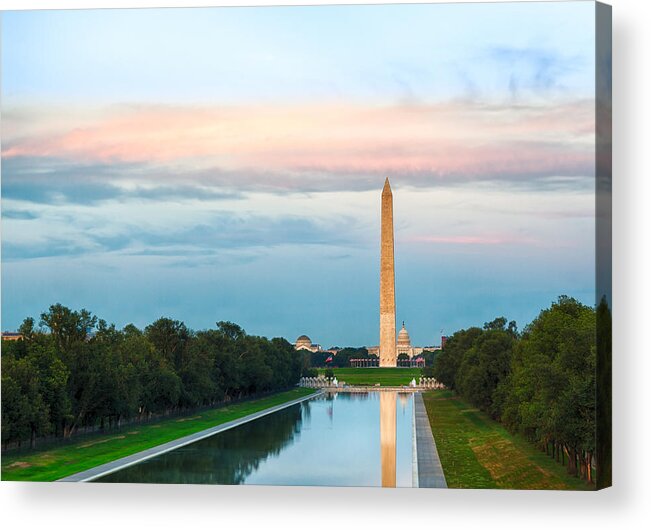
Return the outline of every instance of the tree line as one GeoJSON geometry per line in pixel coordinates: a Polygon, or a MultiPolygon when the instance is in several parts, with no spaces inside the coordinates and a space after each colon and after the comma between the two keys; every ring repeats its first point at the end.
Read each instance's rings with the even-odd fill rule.
{"type": "Polygon", "coordinates": [[[33,447],[38,437],[49,435],[68,437],[82,427],[119,425],[122,421],[210,405],[259,393],[283,389],[297,384],[304,362],[287,340],[247,335],[241,327],[231,322],[217,321],[215,329],[192,331],[182,322],[162,317],[142,330],[131,324],[120,330],[85,310],[75,311],[56,303],[40,316],[38,328],[33,318],[26,318],[19,330],[23,338],[17,341],[4,341],[2,347],[2,444],[29,441],[33,447]]]}
{"type": "MultiPolygon", "coordinates": [[[[471,403],[505,425],[510,431],[520,433],[547,452],[558,461],[566,464],[569,473],[594,483],[592,464],[596,441],[596,359],[597,321],[595,309],[566,296],[562,296],[548,308],[542,310],[536,319],[519,332],[516,323],[501,317],[484,324],[483,328],[474,327],[456,332],[450,337],[435,361],[432,372],[436,378],[471,403]]],[[[602,311],[606,302],[602,301],[597,311],[602,311]]]]}
{"type": "Polygon", "coordinates": [[[326,367],[333,368],[341,368],[350,367],[350,359],[377,359],[376,355],[368,353],[368,350],[364,347],[357,348],[353,347],[347,347],[343,348],[336,348],[337,352],[336,355],[323,351],[312,352],[307,350],[303,351],[305,367],[320,368],[326,367]],[[325,362],[329,359],[332,359],[328,362],[325,362]]]}
{"type": "MultiPolygon", "coordinates": [[[[346,368],[351,366],[350,359],[369,359],[378,360],[378,355],[368,352],[367,347],[346,347],[337,349],[336,355],[323,351],[319,351],[313,352],[304,350],[304,363],[306,367],[315,369],[327,367],[332,368],[346,368]],[[331,362],[325,362],[330,358],[331,362]]],[[[422,352],[419,356],[425,359],[426,366],[431,367],[438,352],[427,350],[422,352]]],[[[407,361],[411,358],[405,353],[400,353],[397,358],[400,361],[407,361]]]]}

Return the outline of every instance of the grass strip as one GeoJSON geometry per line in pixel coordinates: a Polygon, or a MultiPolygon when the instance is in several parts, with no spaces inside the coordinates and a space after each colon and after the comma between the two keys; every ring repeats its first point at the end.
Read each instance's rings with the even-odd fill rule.
{"type": "Polygon", "coordinates": [[[439,390],[424,393],[423,397],[447,483],[449,488],[469,488],[583,490],[595,489],[592,485],[568,474],[566,468],[519,435],[512,435],[500,424],[481,411],[469,405],[450,390],[439,390]]]}
{"type": "MultiPolygon", "coordinates": [[[[335,375],[340,382],[342,381],[350,385],[364,385],[373,386],[379,383],[382,386],[401,386],[408,385],[414,377],[417,383],[421,373],[421,368],[337,368],[333,369],[335,375]]],[[[318,369],[321,375],[325,374],[325,369],[318,369]]]]}

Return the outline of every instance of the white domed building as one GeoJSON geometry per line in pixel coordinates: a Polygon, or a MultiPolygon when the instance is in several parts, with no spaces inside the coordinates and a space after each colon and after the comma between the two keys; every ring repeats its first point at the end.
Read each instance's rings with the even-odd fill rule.
{"type": "MultiPolygon", "coordinates": [[[[425,351],[432,351],[440,349],[440,347],[420,347],[412,346],[410,337],[403,320],[401,329],[398,334],[396,344],[396,356],[403,354],[407,355],[409,359],[413,359],[421,355],[425,351]]],[[[367,348],[369,354],[379,355],[379,346],[372,346],[367,348]]]]}
{"type": "Polygon", "coordinates": [[[296,340],[294,346],[296,350],[305,350],[315,352],[321,351],[321,346],[318,344],[313,344],[310,338],[306,335],[300,335],[296,340]]]}
{"type": "MultiPolygon", "coordinates": [[[[413,350],[409,334],[405,327],[404,320],[402,326],[402,327],[398,335],[396,347],[396,355],[407,354],[410,358],[417,354],[413,350]]],[[[418,353],[422,353],[422,348],[418,348],[418,353]]]]}

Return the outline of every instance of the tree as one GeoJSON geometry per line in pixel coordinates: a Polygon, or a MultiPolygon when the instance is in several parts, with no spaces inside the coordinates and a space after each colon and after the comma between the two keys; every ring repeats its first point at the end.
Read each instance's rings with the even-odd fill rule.
{"type": "Polygon", "coordinates": [[[31,344],[28,357],[30,365],[38,380],[39,390],[43,400],[49,411],[49,422],[56,435],[62,434],[66,424],[71,420],[71,406],[67,387],[70,371],[58,356],[52,345],[31,344]]]}
{"type": "Polygon", "coordinates": [[[495,326],[486,328],[474,341],[471,348],[464,354],[455,378],[455,386],[463,396],[476,406],[498,418],[501,411],[494,406],[494,394],[501,382],[506,379],[509,374],[514,337],[502,327],[495,326]]]}
{"type": "Polygon", "coordinates": [[[474,341],[483,331],[479,328],[474,327],[466,330],[462,330],[458,331],[448,338],[445,345],[442,350],[436,358],[433,368],[433,371],[437,380],[449,388],[454,389],[456,380],[457,371],[465,353],[471,348],[474,341]]]}
{"type": "MultiPolygon", "coordinates": [[[[326,365],[326,361],[332,354],[321,351],[314,352],[306,352],[309,357],[309,366],[314,367],[323,367],[326,365]]],[[[336,356],[333,356],[333,361],[336,356]]]]}
{"type": "Polygon", "coordinates": [[[485,322],[483,328],[485,330],[504,330],[508,320],[504,317],[499,317],[490,322],[485,322]]]}
{"type": "Polygon", "coordinates": [[[3,344],[2,367],[2,443],[20,442],[53,432],[58,436],[70,436],[79,428],[89,426],[104,428],[131,418],[208,405],[219,401],[287,388],[297,383],[304,366],[304,358],[286,339],[250,336],[237,324],[220,320],[215,329],[194,333],[182,322],[163,317],[146,327],[144,333],[131,323],[121,330],[85,310],[76,311],[55,303],[41,315],[40,323],[49,333],[34,330],[34,319],[26,318],[21,327],[25,340],[3,344]]]}
{"type": "Polygon", "coordinates": [[[183,355],[183,351],[191,337],[191,333],[185,325],[185,324],[177,320],[162,317],[145,328],[145,333],[148,339],[159,353],[172,364],[177,371],[181,368],[181,362],[183,355]]]}
{"type": "Polygon", "coordinates": [[[210,347],[209,341],[203,335],[199,335],[182,351],[181,367],[178,373],[181,381],[181,391],[180,406],[185,407],[194,407],[211,403],[216,399],[217,384],[213,377],[212,370],[214,366],[214,353],[210,347]]]}
{"type": "Polygon", "coordinates": [[[38,378],[38,372],[29,358],[16,359],[11,356],[2,355],[2,442],[20,441],[29,438],[31,448],[35,447],[37,436],[45,435],[50,431],[49,410],[41,393],[38,378]]]}
{"type": "Polygon", "coordinates": [[[18,332],[21,334],[24,341],[28,342],[32,340],[34,335],[34,319],[31,317],[26,317],[23,321],[19,327],[18,332]]]}
{"type": "MultiPolygon", "coordinates": [[[[350,359],[359,358],[369,358],[368,352],[366,348],[356,348],[349,347],[338,350],[336,355],[332,356],[333,360],[329,363],[331,367],[336,368],[350,367],[350,359]]],[[[323,354],[327,357],[326,358],[332,354],[323,354]]]]}
{"type": "Polygon", "coordinates": [[[240,326],[229,321],[220,321],[216,323],[217,329],[219,332],[232,341],[237,341],[245,337],[247,335],[244,331],[240,326]]]}
{"type": "Polygon", "coordinates": [[[595,422],[596,320],[594,310],[567,296],[561,296],[549,309],[545,309],[524,331],[513,356],[512,373],[508,388],[501,390],[504,397],[503,420],[510,429],[522,432],[531,440],[541,444],[546,449],[550,444],[553,449],[552,454],[567,456],[569,472],[592,481],[591,462],[595,446],[595,422]]]}
{"type": "Polygon", "coordinates": [[[122,362],[132,367],[137,377],[137,382],[130,378],[132,387],[138,390],[138,397],[136,409],[138,415],[147,415],[151,413],[158,413],[177,408],[181,392],[181,379],[175,372],[168,359],[156,350],[145,334],[130,323],[123,329],[123,339],[118,346],[122,362]]]}
{"type": "MultiPolygon", "coordinates": [[[[424,350],[420,356],[425,360],[425,364],[428,369],[433,367],[440,352],[439,350],[424,350]]],[[[433,375],[430,377],[434,377],[433,375]]]]}
{"type": "Polygon", "coordinates": [[[57,347],[65,353],[69,352],[75,342],[84,342],[97,324],[97,317],[93,316],[89,311],[82,309],[79,311],[73,311],[66,307],[60,304],[51,305],[47,313],[41,313],[41,325],[48,327],[57,347]]]}

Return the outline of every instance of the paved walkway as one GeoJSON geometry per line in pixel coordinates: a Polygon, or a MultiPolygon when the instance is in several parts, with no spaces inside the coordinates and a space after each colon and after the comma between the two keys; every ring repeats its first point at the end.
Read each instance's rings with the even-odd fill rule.
{"type": "Polygon", "coordinates": [[[60,479],[56,482],[87,482],[135,464],[219,433],[291,406],[321,394],[324,391],[320,390],[315,393],[242,417],[166,443],[102,465],[60,479]]]}
{"type": "Polygon", "coordinates": [[[417,479],[414,476],[414,486],[422,488],[447,488],[447,485],[439,457],[429,421],[421,393],[414,394],[414,409],[415,419],[414,423],[416,447],[417,479]]]}

